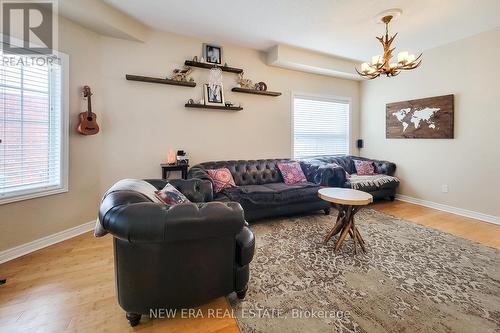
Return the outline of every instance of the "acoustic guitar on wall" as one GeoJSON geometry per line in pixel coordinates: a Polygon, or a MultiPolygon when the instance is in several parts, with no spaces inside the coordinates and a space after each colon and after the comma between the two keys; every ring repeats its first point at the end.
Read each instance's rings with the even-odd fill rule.
{"type": "Polygon", "coordinates": [[[77,129],[80,134],[85,135],[93,135],[99,133],[99,127],[96,120],[96,114],[92,112],[91,103],[91,97],[92,93],[89,86],[85,85],[83,88],[83,94],[87,99],[88,107],[88,111],[79,113],[79,124],[77,129]]]}

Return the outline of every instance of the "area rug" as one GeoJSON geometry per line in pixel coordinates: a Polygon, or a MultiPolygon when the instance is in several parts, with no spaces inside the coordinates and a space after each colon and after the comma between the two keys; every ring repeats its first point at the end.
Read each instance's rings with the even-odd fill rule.
{"type": "Polygon", "coordinates": [[[356,214],[358,227],[367,245],[367,253],[354,256],[352,239],[347,238],[339,255],[333,253],[334,237],[326,246],[321,242],[333,225],[335,216],[316,215],[268,220],[250,226],[256,236],[256,252],[251,267],[251,277],[246,298],[242,301],[235,298],[230,299],[241,332],[468,332],[500,332],[500,251],[442,232],[369,209],[365,209],[356,214]]]}

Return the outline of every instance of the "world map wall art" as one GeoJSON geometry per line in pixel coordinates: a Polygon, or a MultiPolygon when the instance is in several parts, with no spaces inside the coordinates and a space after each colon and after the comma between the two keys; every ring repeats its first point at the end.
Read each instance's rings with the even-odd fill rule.
{"type": "Polygon", "coordinates": [[[433,97],[386,104],[386,138],[417,138],[440,139],[452,139],[454,136],[454,95],[445,95],[443,96],[433,97]]]}

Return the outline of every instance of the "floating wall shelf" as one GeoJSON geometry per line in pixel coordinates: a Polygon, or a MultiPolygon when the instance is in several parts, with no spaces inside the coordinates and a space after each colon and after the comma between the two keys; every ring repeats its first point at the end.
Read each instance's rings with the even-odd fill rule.
{"type": "Polygon", "coordinates": [[[196,82],[178,81],[174,80],[166,79],[151,77],[135,75],[126,74],[126,79],[128,80],[144,82],[155,83],[171,85],[183,86],[188,87],[196,87],[196,82]]]}
{"type": "Polygon", "coordinates": [[[253,89],[242,88],[238,87],[234,87],[231,91],[235,92],[253,94],[260,95],[271,96],[276,97],[281,95],[281,92],[265,91],[261,91],[253,89]]]}
{"type": "Polygon", "coordinates": [[[238,74],[243,72],[243,69],[230,67],[221,65],[219,65],[208,63],[186,60],[185,63],[186,66],[196,67],[201,68],[210,69],[214,67],[219,67],[222,71],[234,73],[238,74]]]}
{"type": "Polygon", "coordinates": [[[244,109],[241,107],[237,107],[231,106],[233,107],[221,106],[208,105],[200,104],[191,104],[187,103],[186,105],[185,103],[185,107],[192,108],[197,108],[212,109],[216,109],[230,111],[240,111],[244,109]]]}

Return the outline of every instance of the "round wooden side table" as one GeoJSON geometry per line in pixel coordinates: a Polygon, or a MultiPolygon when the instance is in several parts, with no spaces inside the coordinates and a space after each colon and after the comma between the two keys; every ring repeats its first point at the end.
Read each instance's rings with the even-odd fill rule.
{"type": "Polygon", "coordinates": [[[343,188],[323,188],[318,191],[319,198],[334,204],[338,210],[338,215],[334,227],[327,235],[324,240],[325,245],[331,237],[339,233],[341,233],[335,244],[335,253],[337,253],[346,237],[348,233],[349,233],[354,242],[354,253],[357,253],[356,245],[358,242],[363,252],[366,252],[365,243],[358,229],[355,224],[354,215],[364,206],[369,204],[374,201],[372,195],[358,190],[343,188]]]}

